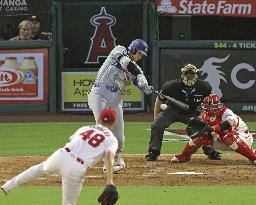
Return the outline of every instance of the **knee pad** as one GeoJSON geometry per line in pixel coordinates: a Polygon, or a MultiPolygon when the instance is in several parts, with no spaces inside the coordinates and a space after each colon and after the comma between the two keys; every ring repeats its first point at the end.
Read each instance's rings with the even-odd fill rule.
{"type": "Polygon", "coordinates": [[[238,146],[237,144],[238,138],[237,140],[237,135],[236,135],[233,133],[229,133],[225,135],[222,137],[222,140],[223,144],[224,144],[229,147],[233,150],[235,150],[233,151],[237,150],[238,146]]]}

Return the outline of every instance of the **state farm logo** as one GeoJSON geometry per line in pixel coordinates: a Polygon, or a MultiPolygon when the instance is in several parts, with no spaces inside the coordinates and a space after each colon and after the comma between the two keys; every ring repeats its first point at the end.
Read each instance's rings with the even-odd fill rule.
{"type": "Polygon", "coordinates": [[[21,72],[13,69],[3,70],[1,68],[0,73],[0,87],[4,87],[17,84],[24,80],[24,74],[21,72]]]}
{"type": "Polygon", "coordinates": [[[179,0],[181,1],[175,0],[157,0],[157,9],[158,13],[176,14],[207,15],[238,15],[249,16],[253,14],[253,6],[254,2],[250,2],[249,0],[246,0],[242,2],[238,0],[226,0],[228,1],[222,0],[203,0],[205,1],[199,0],[179,0]]]}
{"type": "Polygon", "coordinates": [[[158,6],[157,7],[157,11],[160,13],[176,13],[177,9],[176,7],[172,6],[172,4],[171,0],[161,0],[160,4],[162,5],[158,6]]]}

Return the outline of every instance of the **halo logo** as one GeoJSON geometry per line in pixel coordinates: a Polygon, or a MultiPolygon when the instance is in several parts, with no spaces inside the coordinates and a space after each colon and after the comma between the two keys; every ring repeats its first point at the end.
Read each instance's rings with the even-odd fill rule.
{"type": "Polygon", "coordinates": [[[92,63],[92,64],[99,63],[99,58],[108,56],[108,55],[112,49],[116,46],[115,42],[116,38],[113,35],[111,28],[116,22],[116,18],[113,16],[107,13],[105,7],[102,7],[100,13],[101,14],[94,15],[90,20],[91,24],[96,27],[95,30],[93,37],[91,39],[91,43],[87,58],[85,62],[83,63],[87,64],[92,63]]]}

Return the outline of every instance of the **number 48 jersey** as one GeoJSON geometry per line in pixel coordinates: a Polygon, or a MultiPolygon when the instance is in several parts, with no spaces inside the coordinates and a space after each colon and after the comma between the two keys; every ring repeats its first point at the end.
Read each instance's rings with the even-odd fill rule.
{"type": "Polygon", "coordinates": [[[118,147],[118,142],[116,138],[111,131],[107,128],[101,125],[95,125],[91,126],[87,126],[79,128],[71,137],[70,135],[70,142],[66,144],[67,145],[64,147],[68,147],[73,155],[82,159],[83,159],[86,164],[90,167],[92,167],[100,161],[104,156],[106,151],[110,151],[114,153],[115,154],[118,147]]]}

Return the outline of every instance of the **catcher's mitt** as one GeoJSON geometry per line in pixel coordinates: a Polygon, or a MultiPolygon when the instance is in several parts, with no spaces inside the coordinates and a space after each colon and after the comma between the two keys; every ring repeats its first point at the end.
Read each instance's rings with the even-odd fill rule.
{"type": "Polygon", "coordinates": [[[107,185],[100,196],[99,195],[98,202],[101,203],[103,205],[113,205],[117,202],[118,198],[118,193],[117,188],[113,185],[107,185]]]}
{"type": "Polygon", "coordinates": [[[193,139],[199,136],[206,135],[209,137],[212,137],[211,132],[213,132],[213,128],[209,126],[204,122],[202,121],[198,118],[191,118],[188,122],[186,129],[188,136],[192,139],[193,139]]]}

